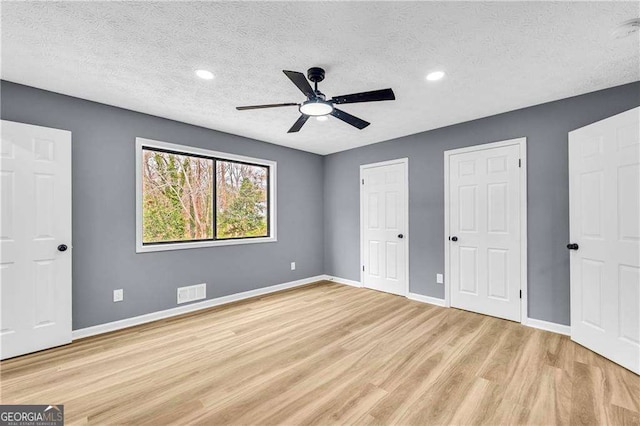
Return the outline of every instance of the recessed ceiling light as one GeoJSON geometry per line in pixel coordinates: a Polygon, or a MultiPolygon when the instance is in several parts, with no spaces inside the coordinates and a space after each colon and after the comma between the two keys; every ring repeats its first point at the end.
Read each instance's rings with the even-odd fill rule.
{"type": "Polygon", "coordinates": [[[316,119],[318,121],[327,121],[328,119],[329,118],[325,115],[326,116],[317,116],[316,119]]]}
{"type": "Polygon", "coordinates": [[[439,80],[443,78],[445,74],[443,71],[436,71],[429,73],[426,77],[426,79],[429,81],[435,81],[439,80]]]}
{"type": "Polygon", "coordinates": [[[214,77],[213,73],[207,70],[200,69],[195,71],[196,75],[201,78],[206,80],[210,80],[214,78],[214,77]]]}
{"type": "Polygon", "coordinates": [[[636,18],[624,22],[619,25],[612,33],[613,37],[616,39],[621,39],[631,35],[639,31],[640,31],[640,18],[636,18]]]}

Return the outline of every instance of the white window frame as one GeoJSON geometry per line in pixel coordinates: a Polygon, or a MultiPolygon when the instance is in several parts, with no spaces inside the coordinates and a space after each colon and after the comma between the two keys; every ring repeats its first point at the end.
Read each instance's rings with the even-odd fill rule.
{"type": "Polygon", "coordinates": [[[164,142],[138,137],[136,141],[136,251],[138,253],[220,246],[277,242],[276,216],[277,212],[276,188],[277,184],[277,162],[215,151],[178,144],[164,142]],[[269,167],[269,227],[270,235],[266,237],[258,237],[205,241],[170,242],[166,243],[143,244],[143,190],[142,168],[143,157],[142,152],[144,147],[173,151],[187,155],[191,154],[210,157],[221,160],[238,161],[262,166],[269,167]]]}

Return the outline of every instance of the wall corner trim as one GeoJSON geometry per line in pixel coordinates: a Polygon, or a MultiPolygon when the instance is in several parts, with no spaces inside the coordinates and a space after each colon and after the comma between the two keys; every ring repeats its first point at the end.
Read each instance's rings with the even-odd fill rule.
{"type": "Polygon", "coordinates": [[[332,281],[337,283],[351,286],[356,287],[363,287],[361,283],[361,282],[344,278],[328,275],[324,275],[324,279],[328,281],[332,281]]]}
{"type": "Polygon", "coordinates": [[[408,299],[419,302],[426,303],[442,307],[445,307],[445,300],[443,299],[433,297],[420,294],[414,293],[409,292],[407,296],[408,299]]]}
{"type": "Polygon", "coordinates": [[[173,308],[115,321],[75,330],[72,333],[72,340],[74,340],[119,330],[155,321],[180,315],[205,309],[238,301],[284,290],[317,282],[327,279],[325,275],[320,275],[289,282],[233,294],[173,308]]]}
{"type": "Polygon", "coordinates": [[[567,325],[560,324],[532,318],[525,318],[524,325],[535,328],[569,336],[571,335],[571,327],[567,325]]]}

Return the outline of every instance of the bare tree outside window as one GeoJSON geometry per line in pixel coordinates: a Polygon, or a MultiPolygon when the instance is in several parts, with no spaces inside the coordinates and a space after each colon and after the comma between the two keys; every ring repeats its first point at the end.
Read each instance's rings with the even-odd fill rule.
{"type": "Polygon", "coordinates": [[[143,150],[143,243],[213,239],[213,173],[214,161],[211,159],[144,149],[143,150]]]}

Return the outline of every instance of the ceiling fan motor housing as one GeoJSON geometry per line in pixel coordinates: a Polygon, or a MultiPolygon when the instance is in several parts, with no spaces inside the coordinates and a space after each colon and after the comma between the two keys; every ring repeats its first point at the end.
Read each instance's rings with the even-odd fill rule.
{"type": "Polygon", "coordinates": [[[317,83],[323,81],[325,77],[325,70],[321,68],[317,67],[313,67],[308,69],[307,76],[309,80],[315,83],[317,83]]]}

